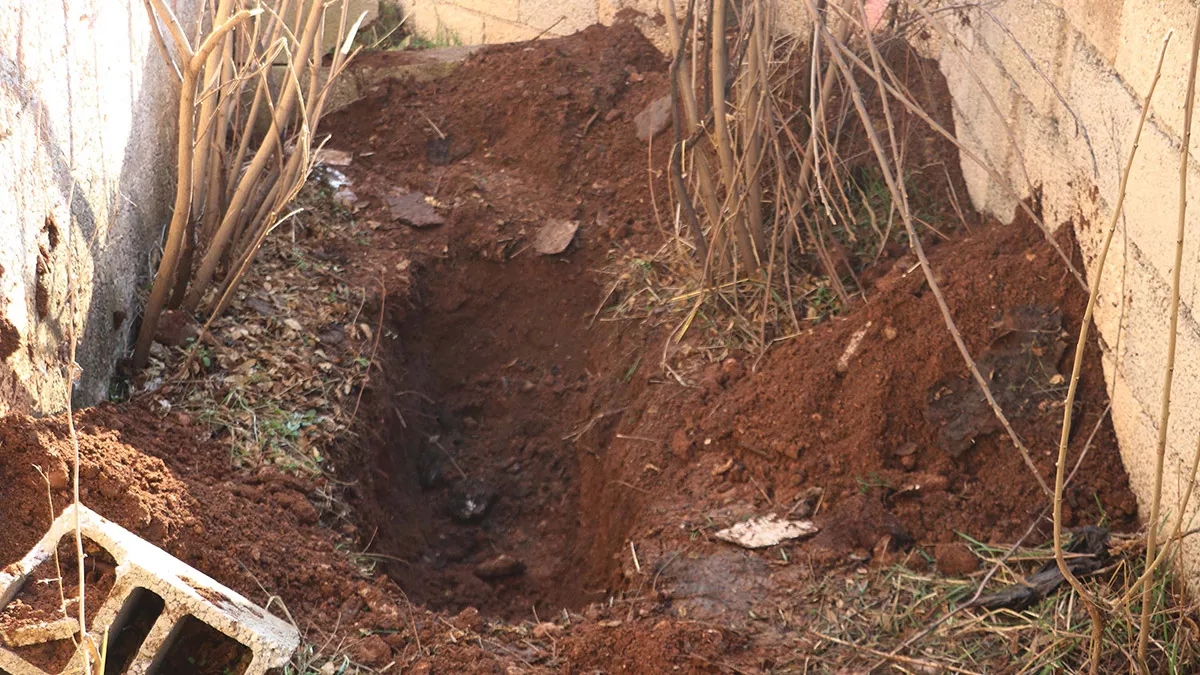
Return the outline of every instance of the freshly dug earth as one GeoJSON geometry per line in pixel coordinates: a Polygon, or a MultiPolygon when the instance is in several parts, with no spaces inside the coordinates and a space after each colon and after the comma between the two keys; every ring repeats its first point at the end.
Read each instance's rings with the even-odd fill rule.
{"type": "MultiPolygon", "coordinates": [[[[1007,438],[979,419],[968,447],[948,452],[938,444],[945,405],[968,417],[975,410],[962,361],[913,260],[885,255],[867,283],[866,301],[776,347],[760,360],[742,354],[706,366],[683,385],[659,368],[665,330],[605,313],[610,248],[647,251],[661,243],[654,206],[666,213],[664,135],[649,148],[635,138],[632,117],[665,92],[665,61],[631,26],[618,24],[559,40],[486,49],[439,82],[387,85],[329,120],[330,147],[350,151],[354,214],[318,238],[301,230],[294,244],[345,266],[336,271],[372,291],[362,316],[385,316],[371,353],[377,364],[358,410],[359,437],[337,451],[323,478],[298,477],[273,466],[235,469],[220,438],[187,416],[165,412],[170,389],[79,413],[83,502],[259,603],[277,594],[313,642],[342,645],[357,663],[439,672],[503,672],[510,668],[566,672],[717,672],[729,664],[758,669],[782,656],[780,636],[796,636],[816,608],[802,590],[823,577],[903,559],[922,567],[914,546],[932,554],[948,574],[971,572],[958,532],[984,541],[1012,542],[1048,503],[1007,438]],[[750,553],[712,539],[712,532],[754,514],[807,511],[818,491],[816,538],[750,553]],[[422,192],[446,224],[420,229],[392,220],[388,196],[422,192]],[[581,227],[563,254],[540,257],[531,247],[539,228],[553,218],[577,221],[581,227]],[[355,507],[351,524],[330,508],[343,500],[355,507]]],[[[1014,330],[1013,317],[1038,307],[1076,335],[1085,297],[1035,226],[984,225],[928,248],[970,352],[986,363],[1027,375],[1013,395],[1015,424],[1043,476],[1051,475],[1061,412],[1057,379],[1069,359],[1014,330]]],[[[70,445],[62,418],[0,420],[0,519],[10,535],[0,541],[0,566],[22,557],[53,517],[36,464],[48,473],[57,512],[66,504],[70,445]]],[[[1070,460],[1089,450],[1068,493],[1068,524],[1134,525],[1135,509],[1109,424],[1101,419],[1107,400],[1094,344],[1084,370],[1070,460]]]]}
{"type": "MultiPolygon", "coordinates": [[[[653,241],[653,215],[645,171],[647,147],[635,139],[633,117],[664,91],[661,59],[626,25],[536,47],[507,46],[480,53],[445,80],[423,85],[393,85],[332,119],[332,146],[364,155],[348,169],[367,215],[389,228],[386,195],[397,188],[423,191],[438,200],[448,224],[434,231],[393,225],[418,267],[418,309],[391,314],[400,345],[385,369],[391,379],[381,399],[372,397],[375,453],[389,479],[377,502],[395,505],[381,527],[380,549],[405,561],[386,565],[415,600],[456,610],[471,606],[516,618],[599,599],[627,583],[630,539],[648,537],[666,559],[680,542],[656,530],[709,516],[724,524],[763,509],[787,508],[813,488],[825,489],[826,531],[812,543],[813,556],[830,562],[870,553],[886,535],[898,550],[916,541],[932,550],[960,541],[958,532],[995,543],[1018,539],[1047,502],[1019,455],[976,399],[977,391],[911,256],[891,257],[868,272],[867,303],[776,348],[754,369],[741,358],[713,366],[689,388],[667,384],[652,365],[664,335],[628,323],[594,321],[608,282],[598,275],[608,236],[633,249],[653,241]],[[531,256],[529,240],[540,224],[564,216],[584,223],[572,248],[560,258],[531,256]],[[487,497],[492,510],[480,523],[459,523],[450,513],[468,490],[487,497]],[[972,429],[968,452],[938,447],[940,425],[948,414],[972,429]],[[516,557],[527,569],[524,575],[481,580],[478,567],[500,556],[516,557]],[[444,167],[427,152],[445,134],[463,155],[444,167]],[[589,189],[615,181],[614,200],[597,201],[589,189]],[[932,400],[943,388],[953,394],[940,404],[932,400]],[[839,366],[850,341],[856,351],[839,366]],[[868,493],[868,505],[848,497],[868,493]]],[[[1077,332],[1085,298],[1037,227],[1021,221],[1009,227],[990,225],[949,244],[927,243],[970,351],[1006,386],[1001,397],[1044,478],[1052,475],[1065,384],[1054,375],[1070,370],[1060,346],[1077,332]],[[1037,308],[1059,321],[1048,346],[1031,339],[1041,333],[1011,322],[1037,308]]],[[[1107,420],[1103,380],[1094,346],[1083,373],[1070,458],[1073,462],[1101,423],[1067,498],[1068,523],[1093,523],[1105,516],[1118,527],[1134,525],[1135,507],[1107,420]]],[[[651,173],[649,184],[660,198],[667,192],[660,173],[651,173]]],[[[921,151],[950,151],[941,141],[920,140],[921,151]]],[[[950,125],[948,104],[927,105],[950,125]]],[[[921,89],[944,97],[944,88],[925,82],[921,89]]],[[[925,80],[937,69],[913,67],[925,80]]]]}

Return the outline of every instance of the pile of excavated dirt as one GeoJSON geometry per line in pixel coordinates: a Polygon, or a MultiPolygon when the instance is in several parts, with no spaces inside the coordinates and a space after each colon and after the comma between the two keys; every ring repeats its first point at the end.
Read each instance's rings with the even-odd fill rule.
{"type": "MultiPolygon", "coordinates": [[[[635,138],[632,118],[665,92],[665,61],[635,29],[623,24],[561,39],[485,49],[441,81],[388,84],[328,120],[329,147],[352,152],[350,210],[339,237],[293,237],[316,260],[338,260],[340,276],[369,290],[363,316],[386,315],[371,378],[358,411],[358,436],[333,455],[325,478],[298,477],[273,466],[235,469],[227,446],[205,425],[161,406],[159,393],[78,413],[84,503],[259,603],[278,595],[313,643],[340,646],[359,664],[427,672],[722,672],[729,668],[769,668],[815,607],[803,590],[822,577],[898,561],[924,568],[924,550],[948,572],[968,573],[974,558],[957,544],[959,533],[992,542],[1013,542],[1047,502],[1006,437],[981,415],[961,361],[920,273],[908,258],[884,255],[861,304],[772,349],[760,362],[742,355],[711,365],[686,386],[661,374],[663,331],[637,322],[596,319],[606,300],[606,279],[599,272],[611,247],[650,248],[661,242],[653,206],[665,207],[666,134],[650,148],[635,138]],[[714,531],[755,514],[809,511],[823,531],[811,539],[749,553],[713,539],[714,531]],[[533,249],[535,233],[554,218],[578,221],[580,230],[562,254],[542,256],[533,249]],[[418,228],[397,218],[393,199],[416,192],[437,217],[418,228]],[[328,510],[331,495],[353,506],[352,524],[328,510]]],[[[1043,476],[1051,476],[1066,360],[1059,345],[1077,332],[1085,297],[1035,226],[980,226],[929,249],[968,347],[1007,388],[1014,422],[1043,476]]],[[[71,448],[64,421],[0,419],[0,567],[22,556],[67,502],[71,448]]],[[[1068,523],[1133,526],[1135,509],[1110,426],[1103,421],[1068,492],[1068,523]]],[[[1107,402],[1095,347],[1084,368],[1071,461],[1082,452],[1107,402]]]]}

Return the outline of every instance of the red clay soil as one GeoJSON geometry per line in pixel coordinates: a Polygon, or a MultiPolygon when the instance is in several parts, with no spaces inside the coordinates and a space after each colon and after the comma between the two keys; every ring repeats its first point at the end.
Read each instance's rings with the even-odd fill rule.
{"type": "MultiPolygon", "coordinates": [[[[355,574],[348,560],[334,552],[331,532],[318,524],[319,513],[306,495],[319,489],[268,466],[253,472],[231,470],[228,447],[209,439],[209,431],[181,416],[155,414],[150,407],[136,402],[120,406],[105,404],[79,413],[82,501],[95,510],[238,591],[262,601],[255,578],[290,602],[313,607],[338,604],[331,597],[352,592],[355,574]],[[324,562],[299,568],[294,561],[309,555],[324,562]]],[[[52,479],[56,513],[69,503],[68,459],[71,447],[65,423],[59,417],[40,421],[13,415],[0,420],[0,473],[7,478],[0,490],[0,510],[7,534],[0,543],[0,559],[6,564],[22,557],[43,533],[51,520],[45,482],[34,467],[41,467],[52,479]]]]}
{"type": "MultiPolygon", "coordinates": [[[[272,468],[232,469],[227,448],[199,423],[164,411],[153,394],[120,406],[102,405],[79,414],[84,503],[258,602],[278,594],[314,642],[343,637],[354,660],[381,669],[391,662],[414,672],[719,672],[728,662],[758,669],[775,657],[754,640],[769,632],[793,632],[807,609],[796,591],[832,565],[885,564],[911,544],[937,554],[961,532],[981,540],[1013,541],[1047,502],[1002,432],[987,431],[957,458],[942,451],[926,411],[929,392],[954,387],[967,373],[924,282],[908,258],[884,258],[860,305],[775,348],[757,363],[745,356],[713,365],[685,387],[659,372],[663,332],[636,322],[592,321],[605,300],[607,279],[598,273],[611,246],[650,247],[660,242],[647,177],[662,201],[665,140],[651,156],[633,134],[631,117],[664,92],[665,61],[632,27],[590,28],[571,38],[490,48],[435,84],[391,84],[329,119],[330,146],[356,153],[348,173],[362,209],[336,252],[363,286],[387,288],[366,304],[365,315],[388,308],[378,364],[359,411],[360,437],[334,453],[330,476],[312,482],[272,468]],[[823,488],[816,539],[752,554],[713,540],[713,531],[755,513],[786,512],[813,488],[823,488]],[[397,187],[433,196],[447,224],[422,231],[392,222],[384,198],[397,187]],[[581,230],[564,255],[543,257],[530,251],[530,237],[547,218],[577,218],[581,230]],[[358,520],[349,524],[324,510],[330,494],[353,504],[358,520]],[[837,364],[854,334],[865,328],[859,349],[840,370],[837,364]],[[500,619],[567,623],[531,630],[500,619]],[[440,132],[450,137],[449,164],[435,143],[440,132]]],[[[1060,310],[1065,330],[1075,335],[1085,299],[1036,227],[1023,223],[982,227],[930,249],[951,309],[976,357],[1005,334],[1004,316],[1033,305],[1060,310]]],[[[0,566],[16,560],[40,537],[51,518],[37,464],[51,474],[57,511],[65,505],[70,445],[63,420],[0,419],[0,504],[0,566]]],[[[1134,525],[1134,507],[1110,425],[1104,421],[1068,494],[1068,524],[1134,525]]],[[[1050,475],[1061,408],[1032,388],[1015,423],[1043,475],[1050,475]]],[[[1077,457],[1107,402],[1095,348],[1084,368],[1072,457],[1077,457]]],[[[330,247],[299,236],[296,246],[330,247]]]]}
{"type": "MultiPolygon", "coordinates": [[[[387,245],[434,251],[428,239],[455,241],[471,238],[484,258],[506,257],[520,250],[515,241],[548,218],[573,218],[582,221],[581,241],[619,239],[657,229],[647,184],[650,166],[647,146],[634,138],[632,120],[649,102],[665,94],[665,59],[630,23],[607,28],[593,26],[567,39],[494,46],[473,56],[448,77],[424,84],[393,82],[367,92],[365,99],[328,118],[322,129],[333,134],[328,147],[355,152],[355,161],[348,171],[355,181],[354,190],[366,201],[364,214],[389,228],[387,245]],[[448,226],[441,231],[415,233],[402,226],[391,227],[382,199],[393,189],[420,189],[449,205],[448,226]],[[437,143],[449,144],[448,158],[464,157],[448,166],[437,165],[437,143]]],[[[655,138],[653,161],[657,197],[665,207],[666,181],[661,169],[666,164],[669,133],[655,138]]]]}
{"type": "MultiPolygon", "coordinates": [[[[393,85],[330,120],[331,146],[367,154],[348,169],[369,217],[389,221],[382,198],[394,185],[433,193],[449,216],[444,229],[418,230],[397,225],[405,254],[418,261],[418,311],[392,315],[401,346],[386,390],[399,391],[371,425],[392,492],[377,499],[423,513],[423,527],[386,517],[380,549],[406,560],[388,567],[416,599],[455,610],[468,606],[525,617],[530,607],[576,606],[618,586],[634,521],[650,495],[673,494],[674,507],[648,501],[682,521],[721,505],[744,502],[743,511],[722,514],[725,520],[793,501],[793,496],[819,486],[836,524],[813,543],[832,559],[869,553],[883,535],[932,547],[957,541],[959,531],[984,540],[1014,541],[1046,502],[1032,476],[1004,436],[986,432],[957,459],[940,450],[926,408],[935,384],[974,391],[961,358],[911,258],[888,259],[865,274],[868,302],[848,316],[825,323],[772,351],[753,374],[745,363],[715,364],[693,389],[664,386],[651,364],[661,338],[635,326],[590,321],[606,290],[597,274],[605,244],[586,216],[577,245],[560,259],[529,256],[527,236],[541,219],[592,214],[587,182],[597,175],[633,177],[646,169],[646,147],[632,135],[631,117],[663,90],[660,61],[632,28],[592,29],[552,45],[500,47],[474,57],[443,81],[417,86],[393,85]],[[414,484],[396,480],[431,466],[446,484],[484,485],[498,496],[482,526],[457,524],[446,514],[455,486],[430,488],[413,501],[414,484]],[[476,578],[475,567],[498,555],[514,555],[528,566],[527,574],[497,581],[476,578]],[[447,167],[430,165],[425,148],[441,131],[463,147],[464,156],[447,167]],[[871,322],[844,373],[836,365],[852,335],[871,322]],[[858,501],[839,503],[862,491],[886,507],[862,509],[858,501]],[[614,91],[611,97],[582,96],[577,92],[614,91]]],[[[1007,313],[1036,305],[1065,315],[1064,329],[1076,335],[1084,298],[1038,229],[1022,222],[1010,227],[984,227],[962,240],[930,248],[958,324],[977,360],[998,336],[1007,313]]],[[[1105,421],[1067,498],[1070,523],[1097,522],[1102,514],[1117,526],[1132,525],[1135,509],[1110,427],[1105,421]]],[[[1063,391],[1049,379],[1070,364],[1055,362],[1012,415],[1043,476],[1051,476],[1061,410],[1051,399],[1063,391]]],[[[1071,457],[1078,454],[1107,402],[1094,348],[1084,370],[1071,457]]],[[[654,228],[650,211],[646,179],[631,179],[616,199],[640,232],[654,228]]],[[[914,64],[910,71],[941,104],[946,93],[927,64],[914,64]]],[[[946,153],[944,144],[923,139],[913,151],[946,153]]],[[[949,125],[949,106],[927,106],[949,125]]],[[[665,513],[650,519],[652,531],[670,520],[665,513]]]]}
{"type": "MultiPolygon", "coordinates": [[[[665,471],[638,485],[652,492],[679,485],[685,503],[758,503],[758,509],[788,508],[810,487],[824,488],[825,529],[808,547],[833,551],[833,557],[868,554],[884,535],[934,548],[960,540],[959,532],[985,541],[1012,542],[1024,532],[1048,501],[1003,431],[979,435],[972,448],[955,458],[937,445],[938,427],[925,418],[926,402],[946,382],[967,382],[968,373],[920,272],[903,257],[874,286],[867,302],[846,316],[825,323],[770,352],[753,373],[740,362],[713,366],[703,382],[662,415],[628,426],[627,434],[671,439],[675,458],[663,454],[665,471]],[[863,331],[860,346],[843,372],[837,363],[858,332],[863,331]],[[718,468],[730,463],[727,472],[698,471],[693,467],[718,468]],[[871,507],[856,497],[869,494],[871,507]]],[[[1061,309],[1064,329],[1075,335],[1086,298],[1036,227],[1018,222],[1010,226],[989,226],[957,241],[936,246],[930,254],[958,327],[976,359],[1005,330],[1004,319],[1012,310],[1037,304],[1061,309]]],[[[1065,519],[1074,526],[1106,520],[1116,528],[1134,527],[1136,511],[1109,422],[1102,422],[1076,478],[1066,492],[1065,519]]],[[[1071,355],[1062,356],[1022,416],[1009,411],[1042,476],[1051,482],[1062,416],[1062,381],[1053,375],[1069,371],[1071,355]]],[[[1069,458],[1072,467],[1108,403],[1096,346],[1090,346],[1083,371],[1069,458]]]]}

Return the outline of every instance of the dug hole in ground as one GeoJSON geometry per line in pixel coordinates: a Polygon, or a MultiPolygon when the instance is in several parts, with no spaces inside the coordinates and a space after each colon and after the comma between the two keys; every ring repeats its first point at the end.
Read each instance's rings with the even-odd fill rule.
{"type": "MultiPolygon", "coordinates": [[[[666,171],[670,131],[641,142],[633,118],[668,91],[665,58],[629,23],[559,39],[486,48],[441,80],[382,83],[325,122],[329,148],[350,153],[348,193],[334,194],[321,171],[302,198],[309,209],[277,232],[187,376],[78,413],[83,503],[296,624],[306,640],[290,672],[868,672],[888,652],[973,593],[989,562],[1027,533],[1030,548],[1047,541],[1046,498],[975,389],[915,260],[898,241],[859,272],[867,300],[804,320],[804,328],[759,356],[722,343],[716,316],[699,319],[682,343],[671,341],[682,314],[655,294],[671,292],[654,272],[672,215],[666,171]],[[272,452],[265,416],[236,429],[218,411],[265,399],[299,410],[337,408],[344,429],[311,417],[276,432],[320,468],[272,452]],[[718,530],[768,514],[813,520],[817,534],[751,551],[716,538],[718,530]],[[537,235],[547,223],[578,223],[562,253],[541,255],[537,235]],[[187,402],[234,389],[215,398],[207,414],[187,402]],[[357,366],[355,386],[329,378],[357,366]]],[[[1043,476],[1053,476],[1066,374],[1086,297],[1036,225],[1022,219],[1008,227],[950,209],[944,171],[964,194],[954,147],[918,130],[911,149],[935,178],[913,177],[929,203],[942,203],[926,246],[968,350],[1002,378],[1002,400],[1043,476]]],[[[69,500],[71,446],[64,418],[0,420],[0,567],[20,559],[69,500]]],[[[1105,413],[1108,401],[1095,344],[1088,347],[1068,458],[1087,454],[1066,495],[1066,523],[1136,531],[1136,508],[1105,413]]],[[[913,660],[970,664],[973,671],[1013,672],[1018,658],[1045,646],[1016,619],[1011,637],[968,623],[913,660]],[[978,641],[978,654],[956,653],[946,640],[978,641]]],[[[948,96],[935,63],[896,55],[929,112],[952,129],[948,96]]],[[[183,363],[188,347],[160,351],[166,373],[183,363]]],[[[358,67],[406,58],[402,52],[364,55],[358,67]]],[[[1060,244],[1074,252],[1069,228],[1060,229],[1060,244]]],[[[1006,568],[993,585],[1019,580],[1006,568]]],[[[202,661],[178,672],[210,672],[202,661]]]]}

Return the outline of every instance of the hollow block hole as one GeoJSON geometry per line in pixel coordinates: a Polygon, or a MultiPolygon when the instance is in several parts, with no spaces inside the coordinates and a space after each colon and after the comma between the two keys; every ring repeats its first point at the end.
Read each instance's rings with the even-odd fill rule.
{"type": "Polygon", "coordinates": [[[172,630],[164,646],[149,669],[146,675],[240,675],[246,671],[252,659],[252,654],[248,647],[229,637],[202,621],[190,615],[180,621],[172,630]]]}
{"type": "Polygon", "coordinates": [[[164,608],[164,601],[158,594],[143,588],[136,588],[126,599],[113,622],[109,634],[105,667],[105,675],[119,675],[126,672],[164,608]]]}

